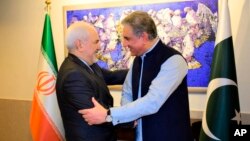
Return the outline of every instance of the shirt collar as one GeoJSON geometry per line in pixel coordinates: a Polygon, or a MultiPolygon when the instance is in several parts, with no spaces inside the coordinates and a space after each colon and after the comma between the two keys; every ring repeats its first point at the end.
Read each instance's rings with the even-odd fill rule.
{"type": "Polygon", "coordinates": [[[79,58],[91,71],[93,71],[91,67],[87,64],[87,62],[79,58]]]}
{"type": "Polygon", "coordinates": [[[156,45],[159,41],[161,39],[158,38],[154,45],[150,48],[149,47],[149,51],[148,49],[142,56],[141,54],[141,58],[144,58],[146,55],[148,53],[154,49],[156,45]]]}

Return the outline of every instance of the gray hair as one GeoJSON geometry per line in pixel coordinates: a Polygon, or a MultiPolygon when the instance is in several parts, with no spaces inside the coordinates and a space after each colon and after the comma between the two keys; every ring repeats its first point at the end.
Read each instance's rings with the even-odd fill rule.
{"type": "Polygon", "coordinates": [[[148,36],[149,40],[152,40],[156,38],[157,36],[157,29],[155,24],[153,20],[148,14],[148,13],[141,11],[135,11],[127,16],[127,17],[122,20],[122,24],[125,25],[127,25],[126,24],[131,26],[133,30],[133,32],[137,37],[141,35],[144,32],[148,33],[149,37],[148,36]]]}
{"type": "Polygon", "coordinates": [[[76,22],[71,25],[70,25],[66,31],[65,42],[67,49],[68,47],[69,52],[70,50],[75,48],[75,41],[78,40],[87,40],[89,38],[89,34],[88,30],[90,25],[88,23],[84,22],[76,22]]]}

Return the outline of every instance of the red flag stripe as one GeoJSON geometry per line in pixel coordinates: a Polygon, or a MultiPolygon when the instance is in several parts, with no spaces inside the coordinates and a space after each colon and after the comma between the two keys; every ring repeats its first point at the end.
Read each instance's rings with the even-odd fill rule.
{"type": "Polygon", "coordinates": [[[30,122],[31,130],[33,137],[33,141],[62,141],[63,139],[59,132],[55,126],[51,121],[51,120],[44,109],[41,105],[38,98],[37,94],[35,91],[32,107],[31,118],[30,122]],[[36,112],[33,112],[34,111],[36,112]]]}

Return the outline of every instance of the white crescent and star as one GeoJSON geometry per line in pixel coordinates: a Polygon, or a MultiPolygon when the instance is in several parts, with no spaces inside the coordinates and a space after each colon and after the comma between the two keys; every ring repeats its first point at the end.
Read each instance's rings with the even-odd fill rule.
{"type": "MultiPolygon", "coordinates": [[[[223,78],[218,78],[211,80],[208,86],[207,96],[209,97],[214,90],[220,87],[229,85],[233,85],[237,87],[237,84],[233,81],[231,79],[223,78]]],[[[204,131],[206,135],[215,140],[221,140],[213,134],[208,127],[207,122],[206,115],[206,111],[205,109],[203,116],[203,120],[202,125],[203,131],[204,131]]]]}
{"type": "Polygon", "coordinates": [[[241,121],[241,113],[239,112],[235,109],[235,117],[230,120],[234,120],[237,121],[238,126],[239,125],[241,121]]]}

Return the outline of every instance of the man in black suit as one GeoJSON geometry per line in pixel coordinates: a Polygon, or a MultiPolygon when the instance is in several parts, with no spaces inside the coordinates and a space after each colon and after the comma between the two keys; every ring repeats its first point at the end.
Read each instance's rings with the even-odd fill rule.
{"type": "Polygon", "coordinates": [[[67,57],[62,64],[59,70],[56,85],[57,97],[59,106],[61,113],[65,130],[66,140],[69,141],[115,141],[116,139],[115,131],[113,125],[110,123],[106,123],[99,125],[89,126],[87,122],[82,119],[81,114],[77,113],[79,109],[84,109],[93,107],[91,100],[92,96],[106,108],[113,107],[113,99],[108,89],[107,85],[118,84],[122,84],[124,81],[128,70],[113,71],[113,72],[101,68],[96,64],[97,58],[97,53],[100,49],[100,46],[98,34],[94,27],[90,24],[83,22],[78,22],[73,24],[67,29],[66,34],[66,45],[69,53],[67,57]]]}

